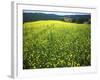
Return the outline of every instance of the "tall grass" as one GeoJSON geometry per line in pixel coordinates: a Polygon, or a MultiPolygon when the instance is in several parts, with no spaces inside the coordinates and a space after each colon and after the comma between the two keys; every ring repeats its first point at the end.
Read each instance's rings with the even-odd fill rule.
{"type": "Polygon", "coordinates": [[[89,24],[82,24],[70,23],[58,21],[49,20],[47,21],[42,21],[30,22],[24,23],[23,30],[23,68],[26,69],[44,68],[48,68],[65,67],[75,67],[86,66],[90,66],[91,64],[91,34],[90,36],[91,30],[89,29],[91,29],[89,24]]]}

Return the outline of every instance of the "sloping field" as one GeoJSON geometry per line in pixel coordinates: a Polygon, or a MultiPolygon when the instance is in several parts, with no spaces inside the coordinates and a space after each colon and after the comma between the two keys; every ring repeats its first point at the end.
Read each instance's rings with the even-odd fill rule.
{"type": "Polygon", "coordinates": [[[91,36],[91,32],[90,30],[91,28],[89,24],[83,24],[69,23],[61,21],[51,20],[48,20],[44,21],[28,22],[23,24],[23,68],[26,69],[44,68],[62,67],[69,67],[86,66],[90,66],[91,64],[91,46],[90,42],[91,36]]]}

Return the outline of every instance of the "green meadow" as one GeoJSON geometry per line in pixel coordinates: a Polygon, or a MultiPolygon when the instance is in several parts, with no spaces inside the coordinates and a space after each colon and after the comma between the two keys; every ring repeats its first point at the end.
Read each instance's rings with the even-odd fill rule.
{"type": "Polygon", "coordinates": [[[68,67],[73,67],[90,66],[91,64],[91,25],[89,24],[80,24],[67,22],[54,20],[40,20],[42,21],[26,22],[23,25],[23,69],[29,69],[46,68],[51,68],[68,67]]]}

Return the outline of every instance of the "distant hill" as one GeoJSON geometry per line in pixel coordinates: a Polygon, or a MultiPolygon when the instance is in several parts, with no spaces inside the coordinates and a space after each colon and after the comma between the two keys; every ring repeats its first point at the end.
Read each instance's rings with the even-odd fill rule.
{"type": "Polygon", "coordinates": [[[81,23],[87,22],[90,23],[90,20],[91,16],[89,15],[60,15],[52,14],[38,13],[23,13],[23,24],[25,22],[29,22],[41,20],[58,20],[65,21],[64,18],[68,19],[66,20],[70,19],[72,21],[70,22],[81,23]]]}

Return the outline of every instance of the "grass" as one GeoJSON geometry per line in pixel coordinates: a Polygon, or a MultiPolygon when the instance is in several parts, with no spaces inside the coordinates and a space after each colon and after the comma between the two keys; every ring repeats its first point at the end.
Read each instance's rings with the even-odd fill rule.
{"type": "Polygon", "coordinates": [[[83,24],[69,23],[61,21],[51,20],[44,21],[46,20],[43,21],[29,22],[24,23],[23,30],[23,68],[26,69],[46,68],[66,67],[75,67],[86,66],[90,66],[91,64],[91,29],[90,24],[83,24]]]}

